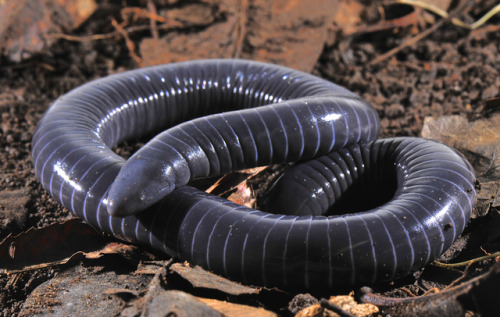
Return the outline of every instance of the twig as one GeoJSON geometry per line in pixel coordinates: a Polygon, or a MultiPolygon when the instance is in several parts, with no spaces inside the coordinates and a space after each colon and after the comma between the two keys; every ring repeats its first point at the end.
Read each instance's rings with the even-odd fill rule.
{"type": "Polygon", "coordinates": [[[168,261],[164,266],[157,270],[154,276],[151,280],[148,286],[147,292],[143,298],[143,308],[141,313],[141,317],[149,315],[148,314],[149,305],[154,298],[164,289],[162,286],[163,282],[163,278],[167,275],[168,267],[172,264],[172,260],[168,260],[168,261]]]}
{"type": "Polygon", "coordinates": [[[120,34],[116,31],[112,32],[103,34],[98,34],[81,36],[77,36],[61,33],[53,33],[46,35],[47,38],[64,39],[69,41],[78,42],[85,42],[89,41],[100,40],[109,39],[120,34]]]}
{"type": "Polygon", "coordinates": [[[236,26],[235,35],[236,38],[234,46],[233,58],[238,58],[241,53],[244,39],[246,34],[247,12],[249,4],[248,5],[248,0],[241,0],[239,13],[238,14],[238,22],[236,26]]]}
{"type": "MultiPolygon", "coordinates": [[[[150,17],[150,23],[151,30],[152,36],[155,41],[158,41],[159,37],[159,35],[155,19],[150,17]]],[[[158,16],[156,8],[152,0],[148,0],[147,5],[148,9],[151,13],[153,16],[158,16]]]]}
{"type": "Polygon", "coordinates": [[[411,297],[417,297],[417,295],[415,295],[412,291],[405,287],[401,287],[400,290],[406,293],[411,297]]]}
{"type": "Polygon", "coordinates": [[[132,57],[139,67],[143,67],[144,63],[140,57],[136,54],[135,49],[135,45],[133,41],[129,38],[128,34],[122,26],[114,19],[113,18],[111,22],[114,28],[122,35],[124,39],[130,55],[132,57]]]}
{"type": "MultiPolygon", "coordinates": [[[[130,15],[134,18],[131,20],[135,21],[139,19],[137,18],[145,18],[159,22],[166,22],[166,18],[161,16],[157,14],[156,9],[152,10],[151,11],[150,4],[151,1],[148,1],[148,10],[140,9],[142,8],[132,7],[127,7],[122,9],[120,13],[123,19],[123,20],[128,22],[130,20],[129,15],[130,15]]],[[[154,8],[154,4],[152,4],[153,6],[154,8]]]]}
{"type": "Polygon", "coordinates": [[[448,268],[453,268],[466,266],[478,261],[494,258],[498,256],[500,256],[500,251],[492,254],[487,255],[476,258],[461,262],[457,263],[443,263],[438,261],[434,261],[433,264],[439,267],[448,268]]]}
{"type": "MultiPolygon", "coordinates": [[[[469,30],[473,30],[478,28],[488,21],[492,17],[500,11],[500,3],[493,8],[489,11],[482,17],[472,24],[468,24],[456,18],[451,18],[450,22],[455,25],[469,30]]],[[[417,0],[397,0],[398,3],[410,5],[415,7],[419,7],[426,10],[430,11],[444,18],[449,18],[449,13],[441,9],[432,4],[423,1],[417,0]]]]}
{"type": "Polygon", "coordinates": [[[471,25],[471,29],[473,30],[479,27],[489,20],[492,17],[499,12],[500,12],[500,4],[498,4],[492,9],[488,12],[482,17],[471,25]]]}
{"type": "Polygon", "coordinates": [[[119,24],[113,24],[116,30],[108,33],[78,36],[60,33],[53,33],[46,36],[48,38],[62,39],[75,42],[82,42],[98,40],[106,40],[121,35],[123,36],[124,32],[128,34],[135,32],[150,30],[153,38],[159,37],[158,30],[168,30],[174,28],[178,28],[183,26],[183,24],[170,19],[170,20],[157,14],[156,8],[152,0],[148,0],[148,11],[140,8],[130,7],[123,8],[120,12],[123,22],[119,24]],[[150,25],[136,25],[127,27],[131,21],[134,22],[141,18],[150,19],[150,25]],[[120,27],[121,31],[117,29],[115,25],[120,27]],[[159,22],[163,24],[158,25],[154,22],[159,22]]]}
{"type": "Polygon", "coordinates": [[[465,2],[455,9],[449,14],[447,18],[439,21],[424,31],[417,35],[404,41],[402,44],[377,57],[367,64],[374,65],[382,61],[383,61],[392,56],[401,50],[416,43],[417,42],[426,37],[438,29],[446,22],[462,12],[469,3],[469,1],[465,1],[465,2]]]}
{"type": "Polygon", "coordinates": [[[370,62],[369,61],[369,65],[374,65],[380,62],[385,60],[398,52],[403,49],[414,44],[422,39],[426,37],[435,31],[444,24],[444,20],[441,20],[435,24],[431,27],[417,35],[407,40],[400,45],[392,49],[385,53],[380,55],[374,59],[370,62]]]}
{"type": "Polygon", "coordinates": [[[337,305],[334,304],[328,301],[327,299],[323,298],[320,301],[320,305],[324,308],[334,312],[338,314],[339,316],[344,317],[355,317],[355,315],[351,314],[352,313],[346,311],[337,305]]]}
{"type": "Polygon", "coordinates": [[[468,275],[469,269],[472,264],[472,262],[466,266],[466,267],[464,271],[463,271],[461,276],[453,281],[443,289],[446,290],[451,288],[458,284],[460,282],[464,280],[468,275]]]}
{"type": "Polygon", "coordinates": [[[436,287],[434,287],[424,292],[425,293],[421,296],[436,294],[440,292],[440,290],[436,287]]]}
{"type": "MultiPolygon", "coordinates": [[[[102,40],[109,39],[113,37],[121,35],[121,33],[117,31],[115,31],[108,33],[81,36],[77,36],[61,33],[54,33],[46,35],[49,38],[58,38],[76,42],[83,42],[97,40],[102,40]]],[[[135,26],[126,27],[122,26],[123,30],[124,30],[129,34],[140,31],[151,30],[151,25],[139,25],[135,26]]],[[[180,26],[178,25],[170,25],[170,23],[165,23],[157,26],[157,30],[166,30],[180,26]]]]}

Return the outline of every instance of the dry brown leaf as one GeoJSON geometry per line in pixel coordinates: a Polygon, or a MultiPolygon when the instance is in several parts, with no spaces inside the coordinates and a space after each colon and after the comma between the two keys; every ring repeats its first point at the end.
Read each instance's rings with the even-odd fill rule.
{"type": "Polygon", "coordinates": [[[338,306],[344,310],[347,311],[356,316],[361,317],[371,316],[379,312],[378,307],[372,304],[368,304],[362,303],[363,304],[358,304],[351,295],[347,296],[332,296],[328,301],[338,306]]]}
{"type": "Polygon", "coordinates": [[[143,315],[146,316],[165,316],[188,317],[194,316],[215,317],[224,317],[222,313],[201,301],[192,295],[181,291],[173,290],[161,292],[154,297],[148,305],[147,309],[143,315]]]}
{"type": "Polygon", "coordinates": [[[242,54],[241,57],[249,59],[275,63],[307,72],[311,71],[316,63],[322,51],[328,35],[328,30],[334,20],[339,2],[335,0],[278,0],[274,1],[262,0],[254,0],[252,4],[252,11],[259,16],[252,16],[246,28],[247,32],[246,40],[249,46],[242,54]]]}
{"type": "Polygon", "coordinates": [[[237,14],[240,4],[240,0],[229,0],[218,6],[211,6],[210,2],[208,5],[217,10],[210,15],[205,12],[207,10],[206,5],[201,6],[196,3],[188,3],[181,9],[175,9],[158,13],[167,18],[167,25],[171,21],[182,24],[181,31],[173,31],[158,39],[151,38],[147,38],[141,41],[139,48],[140,53],[145,65],[148,66],[195,59],[212,58],[228,58],[232,57],[233,51],[232,43],[237,23],[237,14]],[[225,15],[224,19],[214,23],[214,15],[218,16],[225,15]],[[202,12],[202,17],[194,21],[192,17],[202,12]],[[202,31],[198,28],[203,25],[202,31]],[[197,32],[194,36],[192,32],[197,32]]]}
{"type": "Polygon", "coordinates": [[[424,126],[421,133],[422,137],[436,140],[447,144],[455,148],[470,151],[489,159],[491,164],[498,168],[497,177],[500,177],[500,157],[494,154],[500,152],[500,113],[490,118],[470,122],[464,117],[458,115],[441,117],[436,119],[431,117],[424,118],[424,126]]]}
{"type": "Polygon", "coordinates": [[[268,165],[263,167],[260,167],[243,170],[226,174],[205,191],[209,194],[225,197],[229,200],[244,206],[255,209],[256,199],[253,188],[249,186],[248,181],[260,174],[262,172],[268,169],[268,165]]]}
{"type": "Polygon", "coordinates": [[[176,273],[193,285],[193,287],[213,289],[232,295],[253,294],[257,294],[262,290],[259,288],[254,288],[242,285],[210,272],[206,271],[199,266],[191,267],[187,264],[175,263],[171,265],[170,270],[176,273]]]}
{"type": "Polygon", "coordinates": [[[140,52],[145,64],[150,65],[182,61],[189,59],[214,58],[227,58],[236,57],[271,62],[309,72],[312,70],[322,50],[327,37],[328,29],[332,22],[337,8],[338,0],[280,0],[276,1],[256,0],[251,2],[251,13],[248,0],[227,0],[212,8],[211,16],[206,14],[206,6],[202,10],[201,20],[194,20],[187,16],[193,16],[196,10],[201,10],[200,6],[195,3],[189,3],[181,10],[172,10],[161,13],[170,20],[174,20],[179,23],[203,23],[204,29],[186,27],[180,31],[173,31],[157,40],[153,38],[143,40],[140,45],[140,52]],[[212,15],[225,18],[213,20],[212,15]]]}
{"type": "Polygon", "coordinates": [[[500,176],[500,113],[494,112],[491,117],[470,122],[464,117],[455,115],[442,117],[436,119],[431,117],[425,118],[421,135],[425,138],[432,139],[442,142],[462,152],[469,160],[475,169],[476,173],[481,182],[481,189],[478,193],[478,203],[475,209],[480,216],[486,214],[491,206],[498,205],[499,200],[500,176]]]}
{"type": "Polygon", "coordinates": [[[354,33],[358,30],[358,26],[362,21],[361,14],[365,7],[359,2],[355,0],[346,0],[344,1],[340,1],[334,21],[337,26],[342,30],[342,33],[346,35],[354,33]]]}
{"type": "Polygon", "coordinates": [[[224,316],[231,317],[273,317],[277,316],[276,314],[263,308],[259,308],[245,305],[231,303],[229,302],[206,298],[196,297],[201,301],[216,310],[224,314],[224,316]]]}
{"type": "Polygon", "coordinates": [[[147,276],[125,274],[121,274],[111,271],[102,271],[97,273],[82,266],[76,266],[60,273],[55,277],[43,283],[30,293],[19,312],[19,316],[31,317],[34,316],[119,316],[123,310],[124,303],[113,296],[109,296],[110,290],[124,289],[141,291],[151,278],[147,276]]]}
{"type": "Polygon", "coordinates": [[[138,249],[137,247],[120,243],[106,243],[102,236],[95,231],[92,227],[78,219],[72,219],[63,223],[55,224],[39,229],[32,228],[18,235],[14,236],[10,235],[0,243],[0,273],[14,273],[65,264],[69,262],[84,259],[97,259],[108,254],[118,254],[127,259],[135,258],[134,254],[138,249]]]}
{"type": "Polygon", "coordinates": [[[338,28],[342,30],[344,37],[369,33],[391,30],[397,30],[402,28],[406,28],[418,25],[419,11],[408,5],[391,5],[384,8],[384,12],[383,19],[374,24],[362,24],[363,19],[361,17],[366,7],[355,1],[349,1],[340,6],[335,22],[338,28]]]}
{"type": "MultiPolygon", "coordinates": [[[[471,308],[482,316],[487,317],[496,317],[500,315],[500,307],[497,302],[500,294],[500,263],[495,262],[487,271],[483,273],[457,285],[452,286],[436,293],[429,293],[419,296],[402,298],[398,297],[387,297],[374,293],[369,287],[361,287],[361,300],[366,303],[373,303],[380,307],[383,313],[388,315],[404,317],[421,316],[437,316],[446,317],[465,316],[465,310],[471,308]]],[[[463,279],[467,275],[463,275],[459,280],[463,279]]]]}
{"type": "Polygon", "coordinates": [[[254,177],[268,168],[268,165],[263,167],[258,167],[229,173],[225,175],[219,179],[211,186],[205,191],[213,195],[221,196],[235,190],[240,185],[246,182],[254,177]]]}
{"type": "Polygon", "coordinates": [[[42,51],[53,43],[56,39],[51,39],[48,35],[55,33],[67,32],[77,27],[82,23],[93,13],[97,6],[94,0],[77,0],[73,1],[57,0],[20,0],[12,1],[0,2],[0,53],[15,62],[19,62],[32,56],[42,51]]]}
{"type": "MultiPolygon", "coordinates": [[[[344,311],[358,317],[365,317],[372,316],[378,313],[379,311],[378,307],[372,304],[365,304],[367,303],[358,304],[351,295],[346,296],[344,295],[340,295],[338,296],[333,296],[328,299],[328,302],[340,308],[344,311]]],[[[295,315],[297,317],[339,317],[340,315],[332,311],[325,308],[319,303],[317,303],[302,310],[295,315]]]]}
{"type": "Polygon", "coordinates": [[[256,198],[254,192],[254,190],[250,187],[246,181],[238,185],[236,191],[231,194],[228,198],[228,200],[232,201],[240,205],[245,206],[251,208],[255,208],[256,202],[256,198]]]}

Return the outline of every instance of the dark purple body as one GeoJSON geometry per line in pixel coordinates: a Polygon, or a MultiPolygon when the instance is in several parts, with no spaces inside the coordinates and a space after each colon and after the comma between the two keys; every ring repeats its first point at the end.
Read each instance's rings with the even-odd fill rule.
{"type": "Polygon", "coordinates": [[[415,138],[398,138],[375,141],[379,131],[378,115],[371,106],[348,90],[311,75],[278,66],[241,60],[205,60],[152,67],[110,76],[84,85],[59,98],[40,121],[33,140],[33,159],[36,172],[45,188],[63,205],[92,225],[125,240],[146,244],[179,258],[249,284],[308,289],[395,279],[421,268],[444,252],[464,229],[475,201],[474,174],[468,162],[453,150],[439,143],[415,138]],[[233,170],[276,163],[309,160],[293,168],[277,185],[269,207],[289,214],[272,214],[243,207],[185,185],[193,178],[218,175],[233,170]],[[367,211],[331,216],[322,215],[344,194],[355,188],[359,200],[366,198],[376,182],[386,182],[388,190],[375,189],[388,200],[367,211]],[[109,149],[124,139],[140,136],[172,125],[126,161],[109,149]]]}

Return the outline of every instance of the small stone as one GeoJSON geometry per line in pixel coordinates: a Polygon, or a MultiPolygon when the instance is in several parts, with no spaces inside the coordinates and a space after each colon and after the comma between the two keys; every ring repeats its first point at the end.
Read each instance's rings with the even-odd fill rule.
{"type": "Polygon", "coordinates": [[[496,86],[492,85],[484,90],[483,91],[481,95],[481,99],[484,100],[490,99],[497,96],[499,91],[498,92],[498,88],[496,86]]]}
{"type": "Polygon", "coordinates": [[[401,104],[393,104],[391,105],[385,109],[385,115],[389,118],[391,119],[399,117],[404,114],[405,109],[404,108],[401,104]]]}

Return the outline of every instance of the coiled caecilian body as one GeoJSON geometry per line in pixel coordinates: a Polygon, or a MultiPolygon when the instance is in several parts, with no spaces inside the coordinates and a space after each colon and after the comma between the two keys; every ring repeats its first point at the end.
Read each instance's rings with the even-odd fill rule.
{"type": "Polygon", "coordinates": [[[59,98],[49,109],[40,122],[33,140],[33,159],[36,172],[45,188],[60,202],[77,216],[103,231],[129,241],[142,243],[231,278],[251,284],[306,289],[395,279],[415,271],[439,256],[465,228],[475,201],[474,174],[469,164],[459,153],[437,142],[414,138],[398,138],[375,141],[380,128],[377,114],[371,106],[350,91],[315,76],[278,66],[242,60],[205,60],[158,66],[121,73],[88,83],[59,98]],[[211,195],[186,185],[191,179],[222,174],[234,170],[273,163],[304,161],[293,168],[275,185],[268,205],[275,213],[257,211],[211,195]],[[126,161],[112,151],[111,147],[128,138],[142,136],[169,126],[126,161]],[[373,195],[383,197],[370,209],[354,208],[350,214],[324,215],[340,202],[344,211],[350,210],[343,196],[363,202],[373,195]]]}

